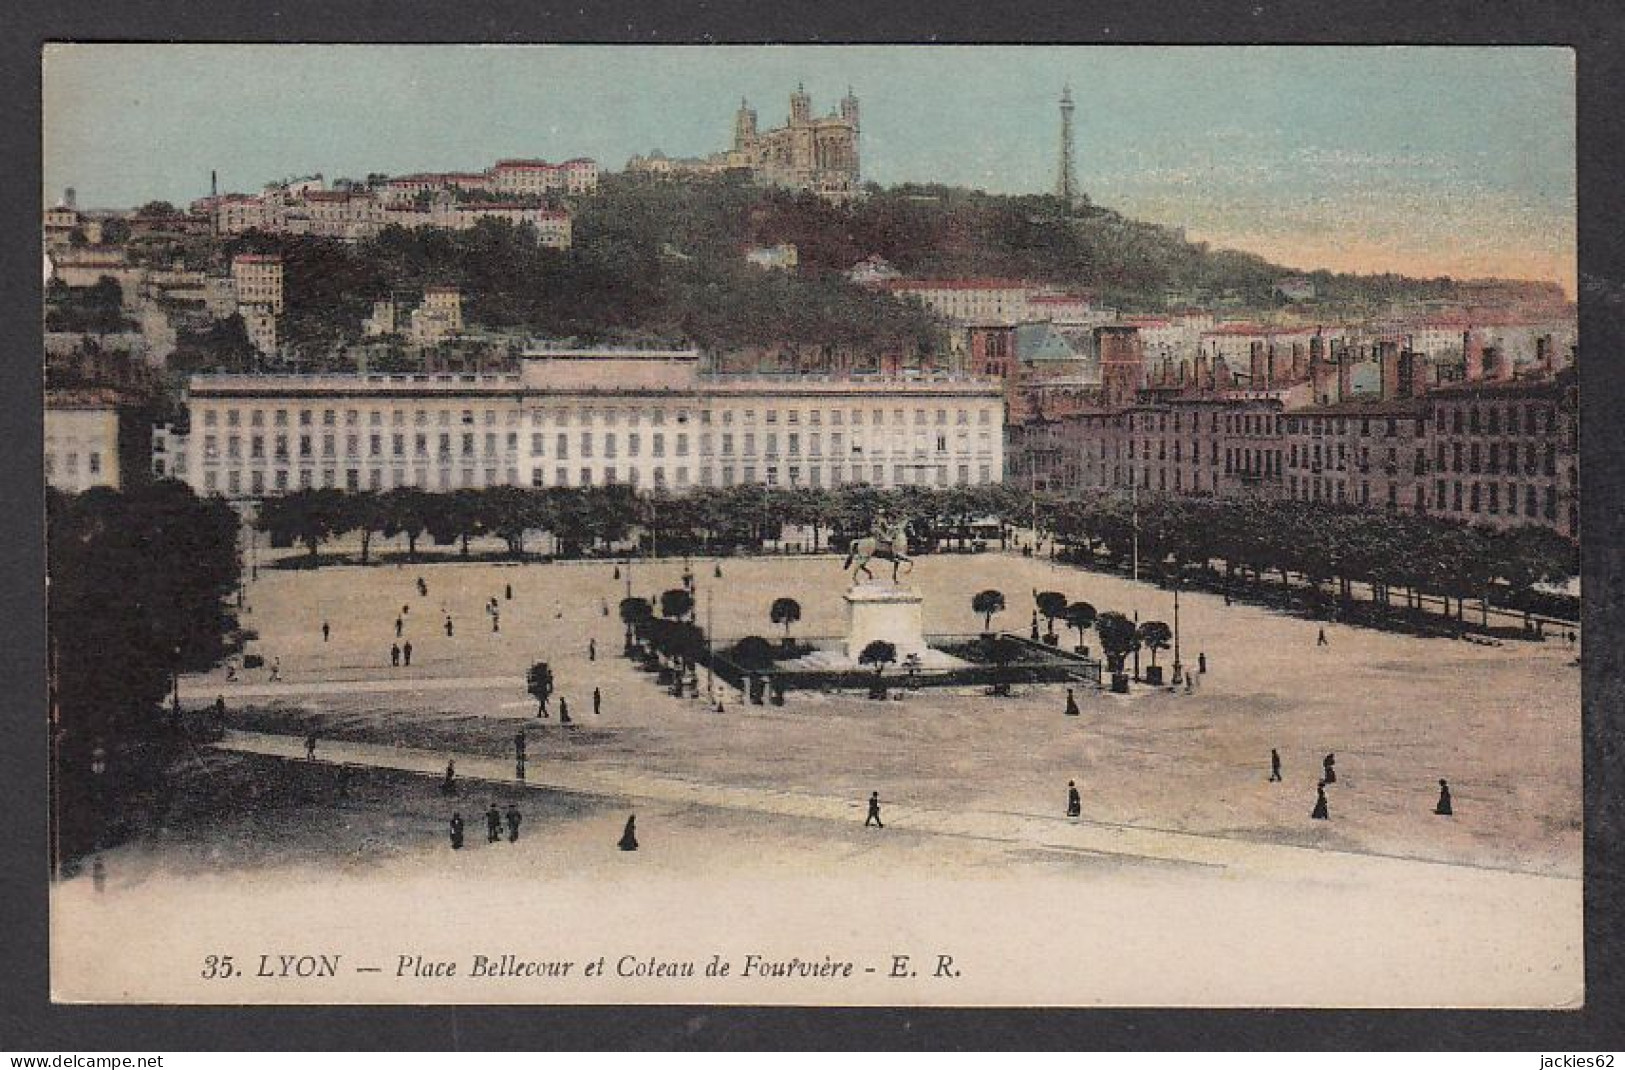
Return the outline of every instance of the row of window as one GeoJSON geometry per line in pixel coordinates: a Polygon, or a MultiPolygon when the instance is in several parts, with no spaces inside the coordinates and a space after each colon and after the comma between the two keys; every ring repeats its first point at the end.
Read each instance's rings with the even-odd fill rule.
{"type": "MultiPolygon", "coordinates": [[[[616,426],[623,418],[628,426],[640,426],[646,414],[649,424],[661,427],[669,417],[678,424],[690,423],[691,413],[687,408],[649,410],[606,408],[531,407],[528,422],[534,427],[548,422],[557,427],[570,426],[572,418],[585,427],[601,420],[604,426],[616,426]]],[[[796,425],[823,426],[826,421],[831,426],[884,426],[887,422],[887,409],[878,407],[824,410],[764,409],[761,414],[766,425],[780,424],[796,425]]],[[[292,417],[301,426],[336,426],[340,421],[342,410],[301,408],[294,414],[287,408],[246,410],[248,426],[263,427],[268,419],[275,427],[288,427],[292,417]]],[[[520,426],[525,413],[516,408],[479,410],[461,409],[455,420],[464,425],[497,426],[500,410],[505,426],[520,426]]],[[[917,427],[950,425],[969,426],[972,422],[970,409],[912,409],[912,424],[917,427]]],[[[455,417],[452,409],[413,409],[410,415],[413,426],[451,426],[455,417]]],[[[381,427],[387,423],[385,410],[344,409],[341,416],[344,426],[359,426],[364,418],[368,426],[381,427]]],[[[758,409],[721,409],[717,423],[734,425],[737,410],[740,423],[757,424],[758,409]]],[[[230,428],[243,425],[245,410],[228,408],[224,410],[224,424],[230,428]]],[[[221,409],[205,408],[201,420],[205,427],[217,427],[221,421],[221,409]]],[[[394,427],[408,424],[408,409],[389,410],[387,422],[394,427]]],[[[908,409],[890,409],[890,425],[898,427],[909,425],[908,409]]],[[[975,423],[984,427],[992,424],[992,410],[983,408],[976,411],[975,423]]],[[[701,408],[694,415],[702,426],[713,423],[713,410],[701,408]]]]}
{"type": "MultiPolygon", "coordinates": [[[[255,433],[246,437],[249,458],[264,459],[268,445],[275,459],[286,460],[294,446],[300,458],[314,457],[317,441],[314,435],[280,433],[269,437],[255,433]]],[[[822,432],[788,432],[783,439],[783,454],[792,458],[804,455],[815,458],[824,456],[824,438],[822,432]]],[[[604,432],[597,441],[593,432],[580,432],[575,442],[581,458],[592,458],[597,448],[605,459],[616,458],[623,442],[614,432],[604,432]]],[[[437,456],[451,456],[455,444],[461,457],[476,454],[476,432],[463,432],[454,443],[453,432],[439,432],[434,443],[437,456]]],[[[745,432],[737,443],[733,432],[722,432],[719,440],[721,456],[757,456],[757,433],[745,432]]],[[[519,432],[486,432],[483,437],[483,454],[516,454],[520,448],[519,432]]],[[[865,453],[862,432],[853,431],[849,447],[843,432],[830,432],[828,441],[830,457],[865,453]]],[[[918,434],[912,443],[915,455],[950,452],[949,434],[938,431],[933,439],[918,434]]],[[[408,452],[408,433],[391,433],[387,443],[389,455],[403,458],[408,452]]],[[[412,433],[410,443],[412,456],[428,457],[431,445],[429,432],[412,433]]],[[[385,455],[385,434],[373,432],[366,437],[366,456],[375,458],[385,455]]],[[[666,434],[656,431],[649,436],[650,457],[666,457],[668,441],[666,434]]],[[[690,455],[691,435],[678,431],[670,439],[675,457],[690,455]]],[[[362,456],[362,435],[351,432],[344,437],[344,456],[353,458],[362,456]]],[[[554,435],[553,457],[569,459],[572,439],[563,432],[554,435]]],[[[624,444],[627,457],[641,457],[644,441],[638,432],[627,433],[624,444]]],[[[766,457],[779,457],[781,444],[779,432],[767,432],[762,441],[766,457]]],[[[225,456],[234,460],[242,458],[244,436],[227,435],[225,456]]],[[[337,456],[338,439],[335,432],[320,435],[320,456],[337,456]]],[[[530,434],[530,457],[547,456],[545,433],[530,434]]],[[[204,458],[219,459],[219,435],[203,435],[204,458]]],[[[698,434],[699,455],[712,456],[715,444],[711,431],[698,434]]],[[[959,431],[954,439],[954,452],[967,453],[972,449],[968,431],[959,431]]],[[[991,431],[981,430],[976,441],[977,452],[991,452],[991,431]]],[[[874,453],[885,455],[888,446],[885,439],[874,445],[874,453]]],[[[907,445],[892,441],[891,452],[907,452],[907,445]]]]}
{"type": "MultiPolygon", "coordinates": [[[[1414,438],[1426,434],[1426,420],[1421,417],[1378,416],[1289,416],[1284,414],[1219,412],[1208,413],[1209,430],[1216,432],[1222,427],[1229,434],[1271,435],[1304,433],[1318,436],[1347,434],[1357,426],[1359,435],[1369,437],[1375,433],[1389,437],[1397,436],[1406,422],[1414,438]]],[[[1548,435],[1555,434],[1557,415],[1552,405],[1500,405],[1435,408],[1432,419],[1439,429],[1449,426],[1452,433],[1501,434],[1548,435]]],[[[1200,430],[1202,413],[1175,413],[1134,413],[1127,416],[1129,430],[1169,431],[1170,424],[1175,432],[1185,429],[1200,430]]]]}
{"type": "Polygon", "coordinates": [[[1513,404],[1502,409],[1498,404],[1482,408],[1478,406],[1434,409],[1434,425],[1442,429],[1447,423],[1454,434],[1476,433],[1501,434],[1503,426],[1507,435],[1517,435],[1521,426],[1524,435],[1554,434],[1556,427],[1556,410],[1549,406],[1530,405],[1523,407],[1513,404]]]}
{"type": "MultiPolygon", "coordinates": [[[[250,494],[283,493],[292,489],[337,488],[354,491],[406,486],[444,490],[473,487],[521,484],[521,470],[517,467],[442,467],[434,468],[347,468],[250,470],[204,471],[204,493],[250,494]]],[[[866,482],[876,485],[896,485],[962,485],[992,482],[992,465],[984,463],[972,468],[970,464],[829,466],[725,465],[700,467],[676,466],[669,475],[664,466],[654,468],[651,479],[655,487],[729,486],[762,482],[770,486],[819,486],[866,482]]],[[[550,470],[538,466],[528,469],[531,487],[612,485],[623,482],[633,487],[641,484],[639,469],[631,468],[622,471],[613,466],[576,469],[574,483],[570,469],[561,465],[550,470]]]]}
{"type": "MultiPolygon", "coordinates": [[[[78,476],[80,465],[80,453],[76,451],[66,451],[61,456],[61,469],[63,474],[70,477],[78,476]]],[[[92,476],[100,475],[102,471],[102,455],[100,451],[89,451],[85,456],[87,473],[92,476]]],[[[47,482],[58,473],[58,454],[48,450],[44,455],[44,468],[47,482]]]]}

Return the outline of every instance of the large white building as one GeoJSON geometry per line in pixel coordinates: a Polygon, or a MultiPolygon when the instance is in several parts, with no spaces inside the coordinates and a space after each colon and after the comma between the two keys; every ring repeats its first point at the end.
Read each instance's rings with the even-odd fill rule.
{"type": "Polygon", "coordinates": [[[167,458],[183,452],[190,462],[175,472],[199,493],[249,499],[309,487],[382,490],[406,485],[433,491],[501,485],[544,487],[618,484],[675,490],[742,484],[821,487],[860,482],[878,486],[975,484],[999,481],[1003,468],[1003,397],[998,383],[951,377],[909,379],[733,376],[704,374],[694,351],[550,350],[525,354],[520,372],[499,374],[205,375],[191,378],[188,395],[190,436],[158,432],[167,458]]]}
{"type": "Polygon", "coordinates": [[[119,412],[111,398],[102,397],[99,392],[83,393],[51,393],[47,395],[43,418],[44,466],[47,485],[63,491],[78,493],[94,487],[118,487],[120,483],[118,439],[119,431],[119,412]]]}
{"type": "Polygon", "coordinates": [[[895,279],[884,284],[885,288],[898,297],[913,298],[941,317],[957,325],[1012,325],[1037,318],[1029,307],[1028,298],[1036,290],[1025,282],[994,279],[895,279]]]}

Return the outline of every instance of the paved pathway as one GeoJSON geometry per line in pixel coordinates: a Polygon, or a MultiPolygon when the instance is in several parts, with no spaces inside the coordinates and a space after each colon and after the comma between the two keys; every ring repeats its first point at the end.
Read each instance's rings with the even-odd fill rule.
{"type": "Polygon", "coordinates": [[[346,680],[320,679],[286,679],[276,682],[226,682],[217,678],[212,680],[182,679],[179,690],[182,701],[211,702],[217,695],[235,698],[271,698],[334,694],[418,693],[459,690],[511,689],[522,694],[527,683],[522,676],[445,677],[401,677],[346,680]]]}
{"type": "MultiPolygon", "coordinates": [[[[1059,851],[1211,867],[1265,870],[1316,865],[1314,858],[1332,853],[1371,868],[1404,867],[1414,875],[1415,867],[1464,868],[1460,863],[1260,842],[1179,831],[1074,820],[1048,815],[986,810],[950,810],[910,806],[883,800],[883,815],[888,824],[908,831],[1001,843],[1029,849],[1059,851]]],[[[858,823],[865,812],[864,800],[794,791],[716,784],[629,769],[550,761],[538,753],[530,764],[525,787],[599,796],[648,799],[664,803],[713,807],[797,818],[858,823]]],[[[318,740],[317,761],[398,770],[441,778],[448,758],[455,760],[459,779],[515,785],[512,760],[355,742],[318,740]]],[[[303,760],[304,737],[229,730],[217,749],[303,760]]],[[[1508,877],[1532,880],[1575,880],[1564,877],[1499,870],[1508,877]]]]}

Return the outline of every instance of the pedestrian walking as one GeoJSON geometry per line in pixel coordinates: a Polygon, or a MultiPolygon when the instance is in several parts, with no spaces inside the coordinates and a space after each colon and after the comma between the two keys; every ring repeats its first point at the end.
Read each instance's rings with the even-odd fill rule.
{"type": "Polygon", "coordinates": [[[1281,760],[1278,751],[1273,747],[1270,752],[1271,764],[1271,774],[1269,778],[1269,782],[1278,782],[1282,781],[1281,770],[1281,760]]]}
{"type": "Polygon", "coordinates": [[[1069,687],[1066,692],[1067,695],[1065,708],[1064,712],[1066,716],[1079,716],[1081,712],[1075,697],[1074,689],[1069,687]]]}
{"type": "Polygon", "coordinates": [[[511,583],[505,585],[505,600],[511,601],[513,598],[513,589],[511,583]]]}
{"type": "Polygon", "coordinates": [[[399,644],[392,644],[390,655],[392,667],[399,667],[401,662],[401,649],[399,644]]]}
{"type": "Polygon", "coordinates": [[[420,575],[416,581],[417,588],[421,597],[427,597],[428,591],[426,583],[420,575]]]}
{"type": "Polygon", "coordinates": [[[527,738],[523,730],[517,732],[513,739],[516,757],[522,759],[526,756],[527,746],[527,738]]]}
{"type": "Polygon", "coordinates": [[[396,638],[400,638],[403,633],[403,626],[404,624],[403,617],[399,616],[395,622],[395,634],[396,638]]]}
{"type": "Polygon", "coordinates": [[[453,760],[448,762],[442,787],[442,794],[449,796],[453,796],[457,794],[455,761],[453,760]]]}
{"type": "Polygon", "coordinates": [[[522,818],[520,813],[515,804],[509,804],[506,810],[505,817],[508,830],[508,839],[510,843],[516,842],[519,835],[519,830],[522,818]]]}
{"type": "Polygon", "coordinates": [[[492,615],[492,633],[500,633],[500,614],[494,613],[492,615]]]}
{"type": "Polygon", "coordinates": [[[1199,652],[1199,662],[1198,660],[1199,673],[1204,674],[1207,672],[1207,660],[1205,652],[1199,652]]]}
{"type": "Polygon", "coordinates": [[[236,665],[234,661],[228,661],[226,665],[226,682],[237,682],[238,678],[237,669],[236,665]]]}
{"type": "Polygon", "coordinates": [[[714,566],[714,578],[721,579],[723,575],[719,561],[714,566]]]}
{"type": "Polygon", "coordinates": [[[1187,672],[1184,676],[1185,694],[1192,694],[1194,691],[1194,680],[1195,674],[1187,672]]]}
{"type": "Polygon", "coordinates": [[[563,614],[562,611],[562,603],[556,600],[555,603],[555,611],[554,615],[555,619],[562,619],[563,614]]]}
{"type": "Polygon", "coordinates": [[[404,667],[410,667],[411,663],[413,648],[412,643],[408,640],[402,647],[404,667]]]}
{"type": "Polygon", "coordinates": [[[596,661],[596,646],[595,639],[590,638],[588,644],[588,649],[589,661],[596,661]]]}
{"type": "Polygon", "coordinates": [[[280,680],[280,658],[278,656],[273,658],[269,679],[272,683],[280,680]]]}
{"type": "Polygon", "coordinates": [[[1322,647],[1329,646],[1329,644],[1324,628],[1320,627],[1318,630],[1317,643],[1317,647],[1322,647]]]}
{"type": "Polygon", "coordinates": [[[486,817],[488,829],[488,843],[494,843],[500,842],[502,831],[502,815],[493,801],[486,812],[486,817]]]}
{"type": "Polygon", "coordinates": [[[623,835],[618,842],[618,846],[621,851],[638,851],[638,844],[635,827],[635,815],[630,815],[624,827],[623,835]]]}
{"type": "Polygon", "coordinates": [[[593,712],[595,716],[601,715],[601,692],[599,688],[595,686],[592,693],[592,698],[593,712]]]}
{"type": "Polygon", "coordinates": [[[607,617],[609,615],[609,611],[606,599],[601,598],[601,616],[607,617]]]}
{"type": "Polygon", "coordinates": [[[522,781],[526,780],[526,766],[527,764],[525,755],[521,754],[516,757],[515,770],[515,775],[517,780],[522,781]]]}
{"type": "Polygon", "coordinates": [[[880,813],[880,803],[877,792],[872,792],[868,802],[868,811],[865,822],[864,827],[868,827],[872,822],[876,827],[884,828],[880,813]]]}
{"type": "Polygon", "coordinates": [[[305,743],[306,756],[307,760],[314,760],[317,743],[317,735],[314,731],[307,735],[305,743]]]}
{"type": "Polygon", "coordinates": [[[1440,787],[1440,794],[1434,812],[1437,816],[1453,816],[1452,796],[1446,780],[1441,778],[1438,783],[1440,787]]]}
{"type": "Polygon", "coordinates": [[[325,621],[322,624],[321,629],[324,643],[329,642],[330,632],[330,626],[329,622],[325,621]]]}
{"type": "Polygon", "coordinates": [[[1312,819],[1329,820],[1329,813],[1327,800],[1325,792],[1326,782],[1321,780],[1317,785],[1317,801],[1311,815],[1312,819]]]}
{"type": "Polygon", "coordinates": [[[445,633],[448,638],[453,637],[454,633],[454,627],[452,619],[448,616],[445,621],[444,626],[445,633]]]}
{"type": "Polygon", "coordinates": [[[569,724],[573,723],[569,715],[569,708],[567,699],[560,695],[559,702],[559,720],[561,724],[569,724]]]}
{"type": "Polygon", "coordinates": [[[1335,764],[1335,754],[1328,753],[1323,760],[1323,766],[1324,772],[1323,779],[1325,784],[1331,784],[1336,782],[1335,764]]]}
{"type": "Polygon", "coordinates": [[[463,847],[464,837],[464,823],[460,813],[453,813],[449,826],[450,841],[452,849],[459,850],[463,847]]]}
{"type": "Polygon", "coordinates": [[[1040,635],[1038,621],[1038,615],[1035,609],[1032,615],[1030,629],[1030,637],[1031,641],[1037,643],[1040,639],[1040,635]]]}
{"type": "Polygon", "coordinates": [[[1081,798],[1073,780],[1068,781],[1068,794],[1067,817],[1079,817],[1081,813],[1081,798]]]}
{"type": "Polygon", "coordinates": [[[410,610],[409,604],[403,604],[401,610],[401,618],[409,614],[410,610]]]}

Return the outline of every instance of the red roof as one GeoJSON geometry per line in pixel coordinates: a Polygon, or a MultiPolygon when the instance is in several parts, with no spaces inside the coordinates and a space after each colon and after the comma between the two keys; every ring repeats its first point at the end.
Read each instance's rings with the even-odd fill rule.
{"type": "Polygon", "coordinates": [[[997,279],[896,279],[886,283],[888,288],[902,290],[918,289],[927,290],[972,290],[1025,289],[1028,284],[1022,281],[997,279]]]}
{"type": "Polygon", "coordinates": [[[565,219],[569,217],[567,212],[543,210],[535,206],[504,202],[502,203],[479,203],[461,204],[456,206],[458,211],[471,212],[502,211],[520,211],[533,212],[538,218],[549,219],[565,219]]]}

